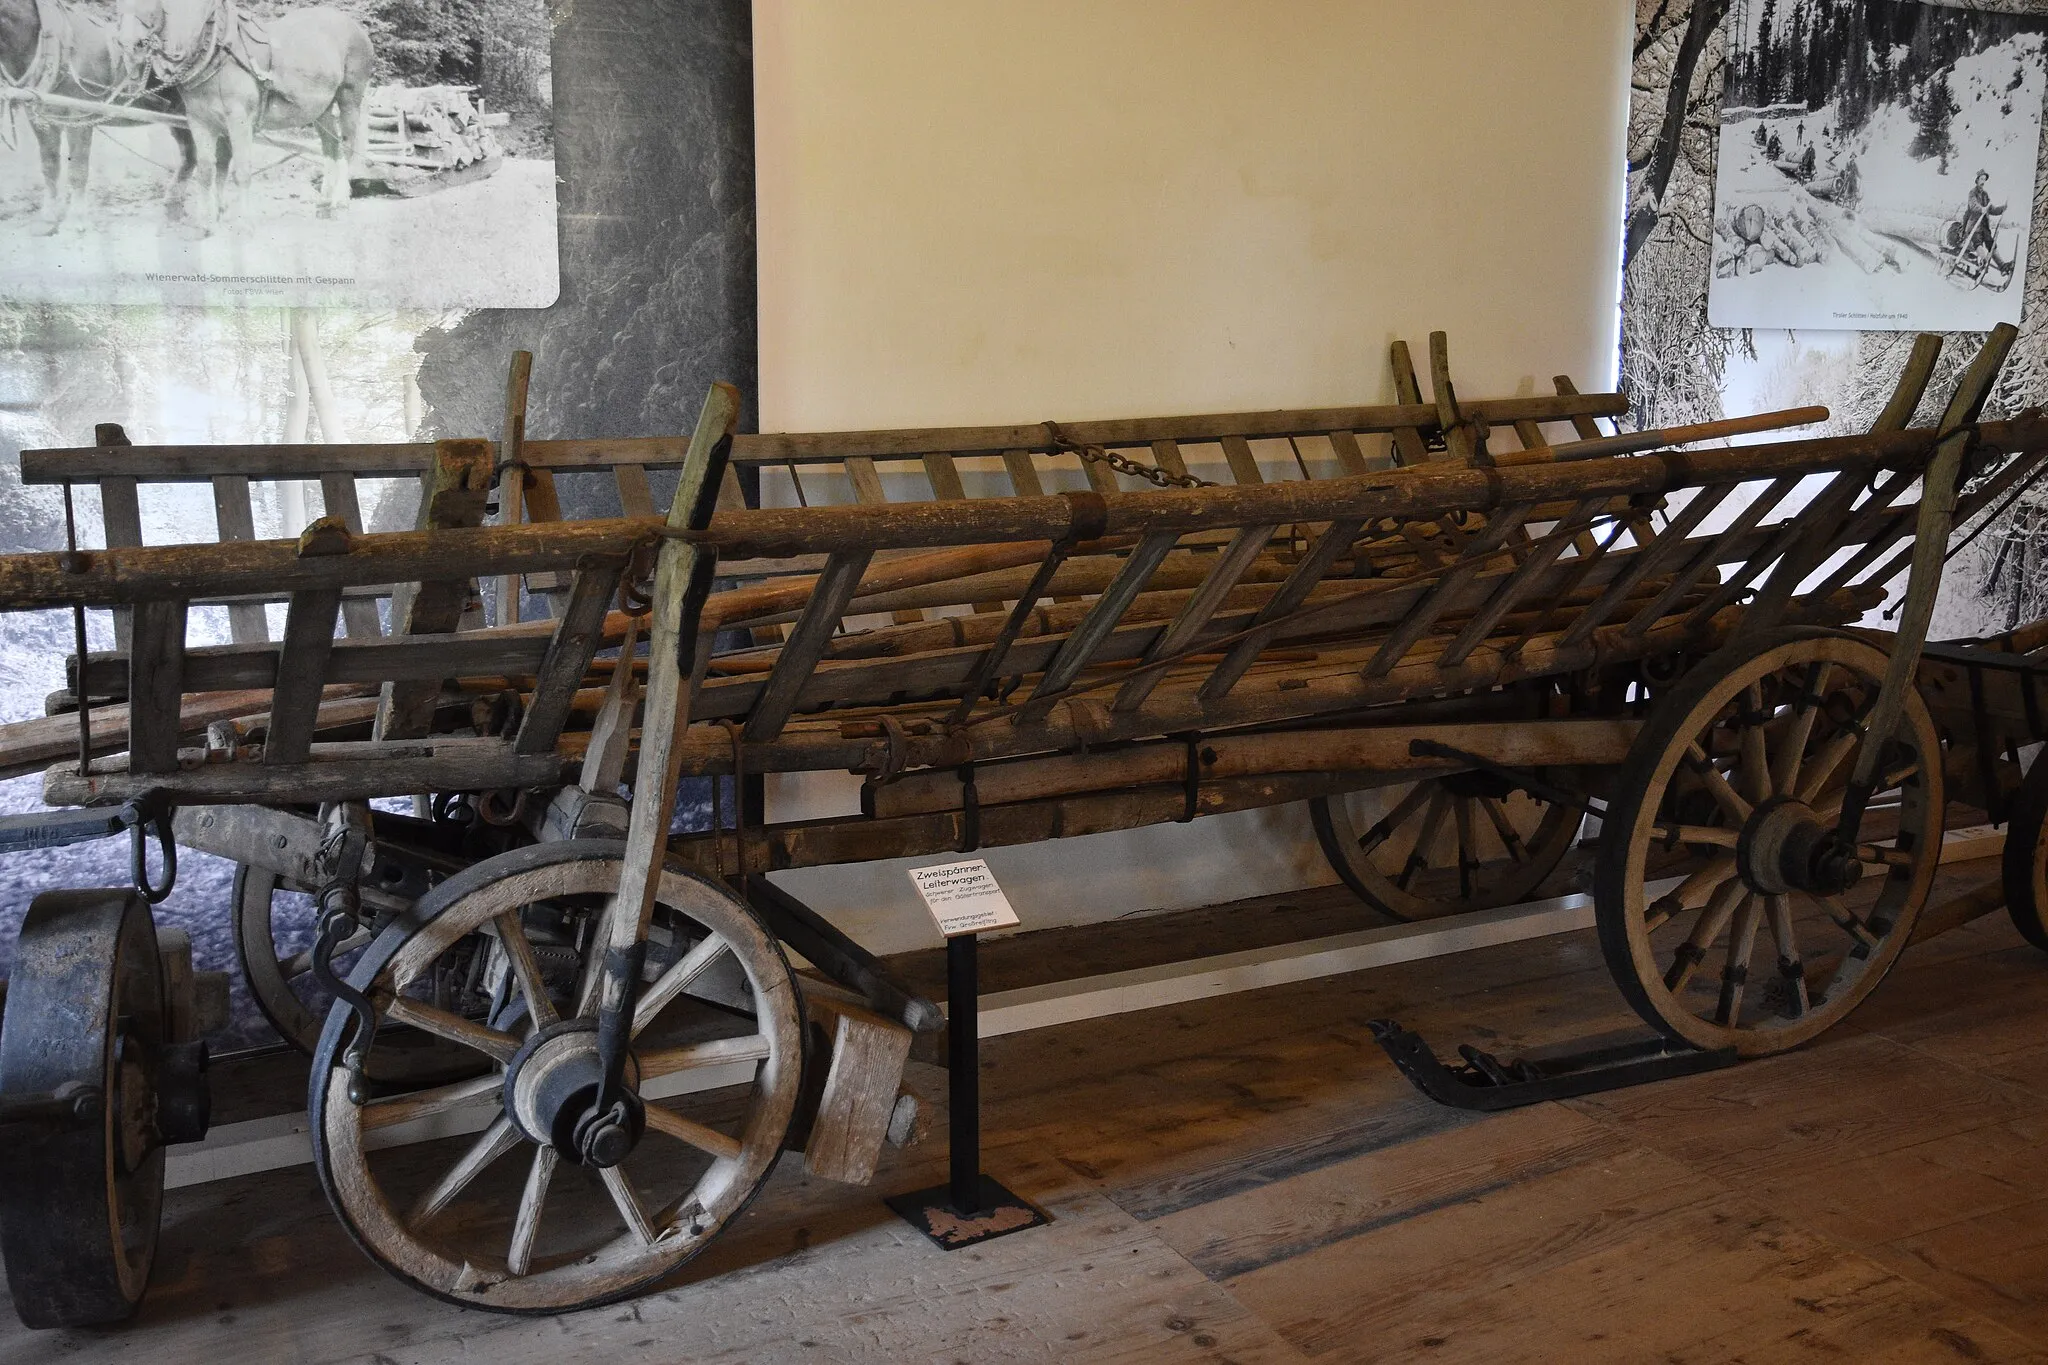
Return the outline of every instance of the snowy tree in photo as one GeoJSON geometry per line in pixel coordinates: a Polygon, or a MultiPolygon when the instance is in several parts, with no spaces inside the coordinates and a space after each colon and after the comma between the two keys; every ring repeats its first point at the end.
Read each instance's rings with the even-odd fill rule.
{"type": "Polygon", "coordinates": [[[1947,174],[1949,154],[1954,146],[1949,133],[1951,118],[1961,110],[1953,99],[1946,71],[1936,71],[1926,82],[1914,110],[1914,118],[1917,130],[1908,153],[1920,161],[1937,156],[1941,159],[1941,174],[1947,174]]]}

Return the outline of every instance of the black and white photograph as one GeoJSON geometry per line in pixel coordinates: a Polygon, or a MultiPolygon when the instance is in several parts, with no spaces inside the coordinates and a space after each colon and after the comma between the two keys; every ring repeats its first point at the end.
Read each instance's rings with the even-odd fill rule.
{"type": "Polygon", "coordinates": [[[559,293],[550,14],[541,0],[0,0],[0,298],[40,302],[233,306],[481,308],[548,306],[559,293]]]}
{"type": "Polygon", "coordinates": [[[1714,200],[1709,319],[1715,327],[1978,330],[2019,319],[2033,202],[2044,88],[2044,24],[2038,19],[1899,0],[1741,0],[1731,8],[1714,200]]]}

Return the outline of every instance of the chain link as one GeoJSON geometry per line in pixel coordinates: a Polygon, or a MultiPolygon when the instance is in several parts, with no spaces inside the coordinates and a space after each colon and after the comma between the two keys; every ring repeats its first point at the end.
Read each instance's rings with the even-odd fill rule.
{"type": "Polygon", "coordinates": [[[1156,466],[1143,463],[1094,443],[1079,443],[1067,437],[1056,422],[1046,421],[1043,425],[1054,448],[1077,456],[1085,462],[1105,464],[1114,471],[1145,480],[1162,489],[1172,487],[1186,488],[1217,487],[1218,483],[1187,474],[1176,474],[1156,466]]]}

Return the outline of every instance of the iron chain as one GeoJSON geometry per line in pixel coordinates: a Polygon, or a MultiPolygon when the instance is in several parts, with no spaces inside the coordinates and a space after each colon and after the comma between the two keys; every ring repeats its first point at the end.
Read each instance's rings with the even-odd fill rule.
{"type": "Polygon", "coordinates": [[[1148,465],[1095,443],[1079,443],[1067,437],[1056,422],[1047,421],[1043,424],[1053,448],[1078,456],[1083,462],[1105,464],[1114,471],[1145,480],[1160,488],[1194,488],[1219,486],[1215,482],[1187,474],[1177,474],[1154,465],[1148,465]]]}

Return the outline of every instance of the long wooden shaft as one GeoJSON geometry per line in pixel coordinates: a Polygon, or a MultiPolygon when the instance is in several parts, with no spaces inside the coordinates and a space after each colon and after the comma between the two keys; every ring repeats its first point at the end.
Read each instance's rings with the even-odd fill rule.
{"type": "MultiPolygon", "coordinates": [[[[1822,472],[1865,464],[1914,467],[1932,450],[1932,432],[1907,431],[1600,461],[1479,470],[1451,468],[1447,462],[1335,480],[1105,495],[1096,506],[1108,535],[1215,529],[1255,524],[1437,516],[1523,502],[1562,502],[1582,497],[1654,495],[1693,485],[1822,472]]],[[[587,556],[622,558],[663,529],[658,521],[638,518],[361,536],[343,553],[300,560],[293,540],[84,551],[74,573],[58,553],[0,557],[0,611],[70,605],[111,606],[174,595],[192,600],[247,591],[253,582],[281,595],[310,587],[348,587],[494,573],[573,569],[587,556]]],[[[911,548],[1064,538],[1092,511],[1066,496],[730,512],[691,539],[727,553],[766,556],[882,547],[911,548]]],[[[2048,447],[2048,415],[1976,427],[1979,446],[2003,452],[2048,447]]]]}
{"type": "MultiPolygon", "coordinates": [[[[616,980],[615,955],[631,954],[645,940],[663,860],[682,759],[676,738],[687,722],[687,708],[701,611],[715,567],[715,552],[679,539],[665,539],[657,556],[649,638],[649,668],[638,771],[619,889],[603,916],[604,955],[593,954],[608,992],[633,983],[616,980]]],[[[710,519],[741,401],[737,388],[715,383],[707,395],[667,520],[672,530],[700,526],[710,519]]],[[[630,1009],[631,1002],[605,999],[599,1009],[630,1009]]],[[[600,982],[587,972],[584,991],[586,999],[600,982]]]]}
{"type": "MultiPolygon", "coordinates": [[[[260,478],[312,478],[341,463],[360,476],[419,474],[432,458],[431,442],[309,444],[147,446],[116,453],[99,447],[47,448],[23,452],[23,479],[29,483],[77,482],[149,469],[151,481],[203,481],[224,473],[260,478]]],[[[1232,436],[1254,439],[1436,427],[1435,405],[1408,400],[1400,404],[1062,423],[1061,432],[1075,443],[1142,447],[1160,439],[1196,444],[1232,436]]],[[[1005,426],[735,436],[732,459],[737,464],[838,463],[848,458],[919,459],[934,452],[996,456],[1058,451],[1043,423],[1005,426]]],[[[630,464],[643,468],[678,468],[686,458],[689,440],[681,436],[528,441],[524,459],[532,469],[598,469],[630,464]]],[[[1492,423],[1559,420],[1585,415],[1618,416],[1628,409],[1620,393],[1467,400],[1464,411],[1492,423]]]]}
{"type": "MultiPolygon", "coordinates": [[[[1453,725],[1312,729],[1206,739],[1196,750],[1201,781],[1285,772],[1385,771],[1448,771],[1458,767],[1439,758],[1417,758],[1409,749],[1415,739],[1432,739],[1511,767],[1619,763],[1640,727],[1639,720],[1592,720],[1519,721],[1453,725]]],[[[993,804],[1128,786],[1184,781],[1188,750],[1182,742],[1162,741],[1123,751],[1018,760],[978,767],[975,778],[979,800],[993,804]]],[[[951,770],[917,772],[875,787],[871,813],[880,818],[960,808],[962,785],[951,770]]]]}
{"type": "Polygon", "coordinates": [[[1809,406],[1618,435],[1596,437],[1560,445],[1539,445],[1521,451],[1501,453],[1494,457],[1496,465],[1505,466],[1609,457],[1746,434],[1754,434],[1827,421],[1831,412],[1824,406],[1809,406]]]}
{"type": "Polygon", "coordinates": [[[1837,837],[1853,843],[1866,803],[1873,792],[1887,743],[1904,710],[1906,689],[1912,687],[1934,608],[1946,555],[1963,459],[1973,440],[1972,427],[2019,332],[2013,324],[1998,324],[1960,378],[1941,423],[1939,443],[1923,477],[1918,520],[1903,611],[1878,696],[1866,723],[1869,740],[1860,747],[1844,796],[1837,837]]]}
{"type": "MultiPolygon", "coordinates": [[[[862,507],[842,506],[747,511],[724,517],[695,539],[734,555],[791,555],[870,546],[938,546],[1066,535],[1091,511],[1098,512],[1104,534],[1157,534],[1266,523],[1321,522],[1342,518],[1416,520],[1523,504],[1567,503],[1584,497],[1659,494],[1699,484],[1805,475],[1863,464],[1919,464],[1933,448],[1931,432],[1902,432],[1640,456],[1633,459],[1481,469],[1457,467],[1448,461],[1355,478],[1103,495],[1090,509],[1070,496],[862,507]]],[[[2037,433],[2048,441],[2048,422],[2037,433]]]]}

